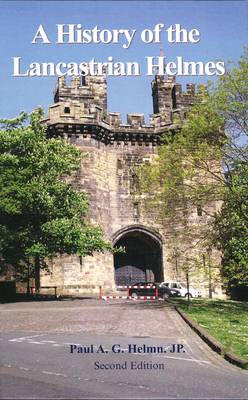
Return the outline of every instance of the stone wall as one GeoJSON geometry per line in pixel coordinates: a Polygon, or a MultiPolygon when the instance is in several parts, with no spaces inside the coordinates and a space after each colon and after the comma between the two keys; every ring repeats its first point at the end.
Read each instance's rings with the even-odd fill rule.
{"type": "MultiPolygon", "coordinates": [[[[185,117],[185,113],[194,101],[195,87],[188,84],[186,93],[182,93],[182,88],[171,78],[156,77],[152,84],[154,112],[151,116],[149,125],[144,125],[144,116],[140,114],[127,114],[127,124],[122,124],[119,113],[107,112],[106,81],[104,77],[87,77],[82,83],[79,78],[73,78],[71,85],[67,86],[64,78],[60,78],[55,92],[55,104],[50,107],[48,118],[44,121],[48,127],[48,135],[53,136],[59,135],[79,148],[87,155],[82,161],[81,168],[73,178],[72,182],[78,189],[88,192],[90,200],[89,222],[101,226],[107,239],[112,243],[122,230],[135,230],[153,235],[158,235],[162,252],[162,260],[163,276],[165,280],[186,279],[173,257],[174,247],[172,236],[172,232],[178,221],[162,221],[156,208],[147,214],[140,203],[133,195],[137,183],[135,174],[136,166],[150,161],[155,154],[162,134],[168,134],[179,129],[178,124],[173,122],[175,114],[181,120],[185,117]]],[[[57,285],[61,294],[72,294],[98,292],[99,285],[115,289],[114,264],[113,254],[105,253],[97,253],[93,257],[61,256],[52,261],[49,274],[42,273],[41,286],[57,285]]],[[[193,224],[207,224],[206,220],[197,216],[196,210],[192,210],[191,216],[193,224]]],[[[206,279],[203,275],[196,281],[204,287],[206,279]]]]}

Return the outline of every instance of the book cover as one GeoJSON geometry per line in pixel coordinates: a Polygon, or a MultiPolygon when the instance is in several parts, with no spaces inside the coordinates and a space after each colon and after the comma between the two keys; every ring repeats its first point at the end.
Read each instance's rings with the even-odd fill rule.
{"type": "Polygon", "coordinates": [[[248,399],[247,288],[247,132],[247,56],[248,14],[247,1],[0,1],[0,86],[1,185],[0,206],[0,332],[0,398],[61,399],[119,398],[136,399],[248,399]]]}

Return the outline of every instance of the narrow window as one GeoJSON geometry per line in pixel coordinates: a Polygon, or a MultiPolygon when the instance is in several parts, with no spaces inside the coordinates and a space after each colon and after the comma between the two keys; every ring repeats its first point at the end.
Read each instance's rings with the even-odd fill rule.
{"type": "Polygon", "coordinates": [[[80,268],[80,272],[82,272],[83,262],[82,256],[79,256],[80,268]]]}
{"type": "Polygon", "coordinates": [[[172,108],[175,109],[177,108],[176,94],[175,85],[172,90],[172,108]]]}
{"type": "Polygon", "coordinates": [[[136,201],[133,205],[134,209],[133,210],[133,216],[135,220],[138,220],[140,215],[139,210],[139,205],[136,201]]]}
{"type": "Polygon", "coordinates": [[[50,274],[52,277],[54,270],[54,262],[52,257],[50,267],[50,274]]]}
{"type": "Polygon", "coordinates": [[[139,190],[139,179],[136,173],[132,173],[131,178],[131,189],[134,193],[135,192],[139,190]]]}
{"type": "Polygon", "coordinates": [[[198,216],[202,216],[202,208],[199,204],[197,207],[197,214],[198,216]]]}
{"type": "Polygon", "coordinates": [[[70,114],[70,107],[64,107],[64,113],[66,114],[70,114]]]}

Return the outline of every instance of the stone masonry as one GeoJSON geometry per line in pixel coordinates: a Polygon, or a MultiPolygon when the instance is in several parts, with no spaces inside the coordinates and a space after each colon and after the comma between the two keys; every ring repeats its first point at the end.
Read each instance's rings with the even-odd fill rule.
{"type": "MultiPolygon", "coordinates": [[[[163,281],[167,279],[184,280],[180,271],[172,260],[171,227],[160,222],[155,210],[146,214],[133,194],[137,185],[136,166],[144,162],[149,162],[155,155],[162,135],[170,135],[180,130],[180,123],[185,117],[187,111],[194,102],[195,85],[189,84],[184,93],[180,84],[176,83],[173,77],[156,76],[152,83],[153,109],[149,124],[144,124],[144,114],[127,114],[127,123],[123,124],[119,113],[107,111],[107,89],[105,76],[87,76],[83,78],[73,77],[69,86],[63,76],[58,79],[54,97],[54,104],[50,106],[46,122],[49,136],[60,136],[86,153],[78,172],[71,181],[79,190],[87,192],[90,200],[89,222],[101,226],[107,239],[115,245],[127,245],[131,253],[116,258],[110,253],[97,253],[92,257],[82,258],[78,256],[59,256],[50,263],[50,273],[42,273],[41,286],[58,286],[58,293],[75,294],[97,292],[99,287],[115,289],[116,283],[134,283],[135,278],[163,281]]],[[[200,224],[206,222],[205,217],[197,216],[197,210],[192,210],[192,218],[200,224]]],[[[203,276],[200,283],[204,289],[205,282],[203,276]]],[[[218,204],[212,204],[211,208],[217,208],[218,204]]]]}

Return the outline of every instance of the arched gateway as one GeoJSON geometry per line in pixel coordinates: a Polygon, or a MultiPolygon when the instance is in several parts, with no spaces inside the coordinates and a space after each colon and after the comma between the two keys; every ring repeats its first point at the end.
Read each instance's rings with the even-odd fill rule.
{"type": "Polygon", "coordinates": [[[159,282],[163,280],[162,257],[162,248],[160,239],[158,235],[144,227],[133,226],[120,231],[115,235],[114,242],[115,247],[125,247],[125,253],[118,253],[114,255],[115,281],[117,285],[130,285],[138,282],[149,281],[159,282]]]}

